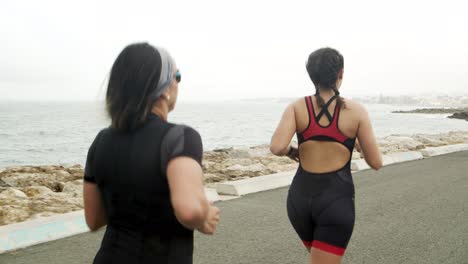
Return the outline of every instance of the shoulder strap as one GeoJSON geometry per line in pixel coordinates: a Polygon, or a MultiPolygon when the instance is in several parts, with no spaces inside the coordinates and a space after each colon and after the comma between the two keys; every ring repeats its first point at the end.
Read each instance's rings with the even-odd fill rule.
{"type": "Polygon", "coordinates": [[[324,114],[326,115],[330,123],[331,122],[333,121],[333,118],[328,110],[328,108],[334,99],[336,99],[336,95],[334,95],[334,96],[330,98],[328,102],[324,105],[323,105],[321,110],[315,119],[317,124],[323,115],[324,114]]]}
{"type": "Polygon", "coordinates": [[[313,116],[314,118],[314,112],[312,100],[311,96],[306,96],[305,98],[307,110],[308,110],[309,117],[309,121],[313,116]]]}

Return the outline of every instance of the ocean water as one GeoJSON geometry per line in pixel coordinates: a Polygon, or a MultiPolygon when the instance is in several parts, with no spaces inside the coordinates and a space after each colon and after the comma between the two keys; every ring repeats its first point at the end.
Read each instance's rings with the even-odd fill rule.
{"type": "MultiPolygon", "coordinates": [[[[0,102],[0,168],[17,165],[60,164],[84,164],[88,148],[99,130],[109,125],[109,121],[104,111],[104,104],[100,102],[0,102]]],[[[199,103],[179,103],[174,111],[170,114],[169,121],[190,125],[199,131],[202,137],[205,150],[210,150],[218,148],[249,146],[269,143],[270,138],[282,114],[287,102],[279,100],[263,100],[261,101],[242,101],[199,103]]],[[[432,134],[451,131],[468,131],[468,122],[462,120],[448,119],[446,114],[393,114],[392,110],[408,110],[421,107],[391,105],[371,104],[366,106],[370,114],[375,131],[378,137],[382,137],[392,134],[408,134],[421,133],[432,134]]]]}

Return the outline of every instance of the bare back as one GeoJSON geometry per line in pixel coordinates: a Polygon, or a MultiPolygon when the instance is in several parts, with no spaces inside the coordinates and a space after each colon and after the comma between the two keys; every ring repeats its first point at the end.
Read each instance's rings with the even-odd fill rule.
{"type": "MultiPolygon", "coordinates": [[[[299,149],[300,160],[302,168],[307,171],[317,173],[322,173],[334,171],[344,167],[350,159],[352,154],[345,145],[338,142],[309,139],[300,144],[299,149]]],[[[346,100],[346,105],[341,107],[341,109],[336,108],[337,100],[333,100],[327,108],[331,118],[337,118],[336,123],[338,130],[344,136],[350,139],[356,138],[358,131],[360,110],[357,104],[350,100],[346,100]]],[[[317,118],[322,109],[318,106],[316,96],[311,96],[311,104],[308,109],[307,99],[302,98],[293,104],[295,113],[296,131],[299,135],[307,129],[312,130],[315,128],[309,126],[317,117],[316,124],[323,128],[333,125],[331,119],[330,121],[326,114],[322,114],[320,118],[317,118]],[[312,113],[309,113],[309,108],[313,108],[312,113]]],[[[323,99],[326,103],[331,97],[323,99]]]]}

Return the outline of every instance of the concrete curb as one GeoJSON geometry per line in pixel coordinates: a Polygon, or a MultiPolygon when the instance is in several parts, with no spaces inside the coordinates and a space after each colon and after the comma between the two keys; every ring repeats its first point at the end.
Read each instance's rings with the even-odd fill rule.
{"type": "Polygon", "coordinates": [[[0,253],[17,249],[66,237],[86,232],[89,230],[85,222],[84,210],[79,211],[32,220],[4,226],[0,226],[0,253]]]}
{"type": "MultiPolygon", "coordinates": [[[[68,213],[41,218],[3,226],[0,226],[0,254],[5,252],[30,246],[41,243],[59,239],[89,231],[84,218],[84,210],[81,210],[68,213]]],[[[222,200],[214,188],[205,188],[205,193],[209,201],[213,202],[222,200]]]]}
{"type": "Polygon", "coordinates": [[[205,193],[207,198],[210,202],[214,202],[222,200],[215,188],[205,188],[205,193]]]}
{"type": "MultiPolygon", "coordinates": [[[[415,160],[422,159],[424,158],[422,153],[418,151],[408,151],[410,152],[391,153],[393,154],[383,155],[383,158],[382,156],[384,166],[397,163],[415,160]]],[[[370,166],[366,163],[364,159],[360,159],[358,160],[353,160],[351,163],[351,169],[354,171],[359,171],[363,170],[370,169],[370,166]]]]}
{"type": "Polygon", "coordinates": [[[291,172],[282,172],[274,174],[261,176],[235,181],[226,182],[222,183],[218,183],[216,189],[219,194],[230,195],[235,196],[239,196],[251,193],[284,187],[290,185],[295,174],[291,172]]]}
{"type": "Polygon", "coordinates": [[[429,157],[441,155],[450,153],[455,152],[464,151],[468,150],[468,144],[454,144],[456,145],[451,145],[436,147],[429,147],[422,150],[421,151],[422,155],[425,157],[429,157]]]}

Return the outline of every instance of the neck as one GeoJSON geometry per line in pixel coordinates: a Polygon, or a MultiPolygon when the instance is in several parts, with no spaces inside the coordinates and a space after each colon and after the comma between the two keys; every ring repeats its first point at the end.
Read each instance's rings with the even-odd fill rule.
{"type": "Polygon", "coordinates": [[[155,114],[165,121],[167,121],[169,111],[169,107],[167,101],[163,99],[160,99],[155,102],[151,110],[151,112],[155,114]]]}

